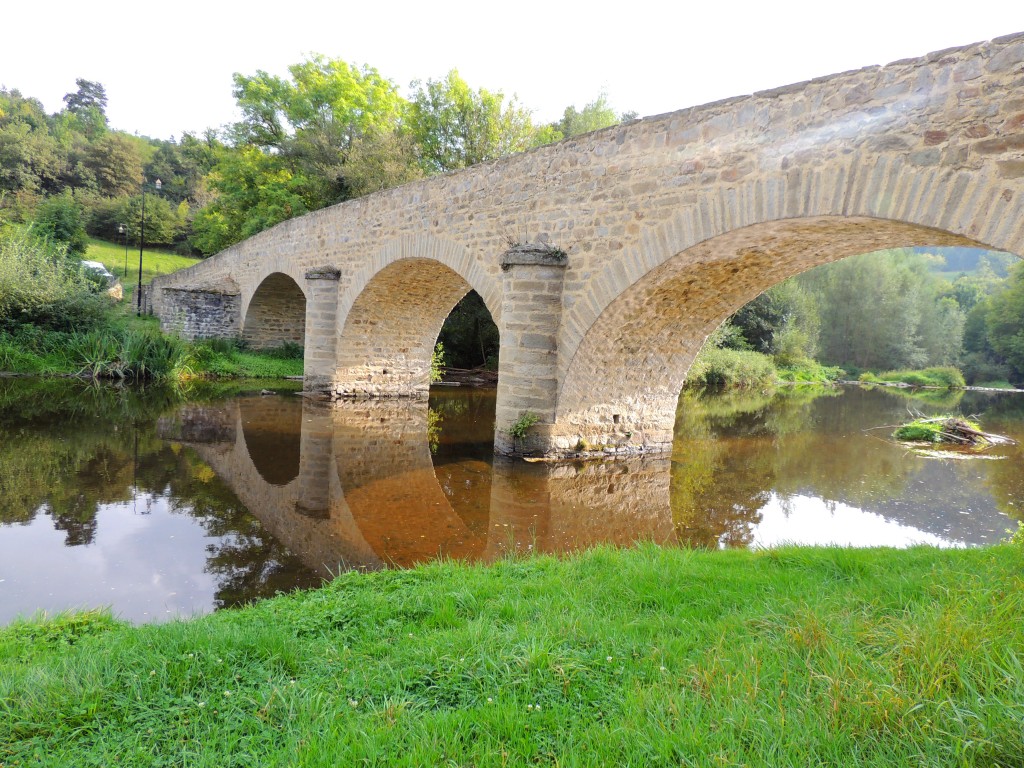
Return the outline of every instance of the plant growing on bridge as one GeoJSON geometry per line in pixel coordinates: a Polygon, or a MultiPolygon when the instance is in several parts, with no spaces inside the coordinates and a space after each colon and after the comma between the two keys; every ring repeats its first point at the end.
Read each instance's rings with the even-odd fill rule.
{"type": "Polygon", "coordinates": [[[445,353],[443,344],[439,341],[434,347],[431,358],[430,377],[430,382],[432,383],[441,381],[443,376],[443,370],[445,366],[445,353]]]}
{"type": "Polygon", "coordinates": [[[535,424],[539,422],[539,416],[535,413],[531,411],[526,411],[521,414],[518,420],[511,425],[508,429],[508,433],[512,436],[514,440],[520,440],[524,438],[528,432],[535,424]]]}

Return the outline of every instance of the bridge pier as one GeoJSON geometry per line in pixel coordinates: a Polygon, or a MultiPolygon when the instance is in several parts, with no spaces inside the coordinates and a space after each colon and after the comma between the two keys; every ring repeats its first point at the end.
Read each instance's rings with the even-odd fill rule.
{"type": "Polygon", "coordinates": [[[545,245],[523,244],[510,249],[501,257],[502,283],[502,319],[495,428],[495,451],[501,454],[548,452],[554,423],[557,398],[557,335],[561,317],[563,280],[567,261],[566,252],[545,245]],[[530,414],[537,416],[537,422],[523,438],[514,438],[509,430],[530,414]]]}
{"type": "Polygon", "coordinates": [[[334,383],[337,367],[337,317],[340,271],[333,267],[326,266],[309,270],[305,273],[306,291],[306,302],[304,366],[303,388],[308,391],[331,389],[334,383]]]}

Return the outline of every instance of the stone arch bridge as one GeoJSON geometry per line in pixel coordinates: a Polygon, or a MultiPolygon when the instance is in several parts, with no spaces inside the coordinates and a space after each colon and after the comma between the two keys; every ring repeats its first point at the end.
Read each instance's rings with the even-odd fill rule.
{"type": "Polygon", "coordinates": [[[496,448],[503,452],[513,448],[506,430],[527,410],[541,417],[524,448],[562,454],[581,444],[610,446],[621,452],[662,451],[670,446],[677,398],[691,361],[709,334],[732,312],[769,287],[808,268],[864,252],[891,247],[969,245],[1024,254],[1024,33],[644,119],[347,202],[280,224],[188,269],[154,280],[150,305],[165,327],[188,337],[241,335],[257,348],[293,340],[305,345],[305,386],[341,397],[421,396],[428,388],[430,354],[443,322],[455,303],[472,288],[481,295],[500,331],[496,448]]]}

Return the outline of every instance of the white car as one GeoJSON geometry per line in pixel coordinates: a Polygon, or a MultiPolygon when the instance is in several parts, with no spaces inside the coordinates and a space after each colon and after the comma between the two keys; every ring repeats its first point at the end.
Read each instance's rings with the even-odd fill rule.
{"type": "Polygon", "coordinates": [[[82,267],[97,276],[104,278],[108,284],[113,284],[118,278],[112,273],[108,269],[104,264],[96,261],[82,260],[82,267]]]}

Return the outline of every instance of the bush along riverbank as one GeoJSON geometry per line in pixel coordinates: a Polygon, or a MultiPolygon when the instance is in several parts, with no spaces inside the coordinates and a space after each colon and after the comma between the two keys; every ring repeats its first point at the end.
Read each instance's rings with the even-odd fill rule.
{"type": "Polygon", "coordinates": [[[259,378],[280,378],[303,375],[303,349],[297,345],[287,345],[271,350],[251,351],[235,340],[209,340],[190,342],[162,333],[153,319],[116,318],[86,331],[62,331],[26,326],[0,332],[0,373],[26,374],[46,376],[75,375],[91,378],[139,381],[150,380],[160,381],[228,377],[259,378]]]}
{"type": "Polygon", "coordinates": [[[0,764],[16,766],[476,765],[962,765],[1019,766],[1024,750],[1024,548],[1007,544],[976,550],[787,548],[757,552],[662,549],[648,544],[631,550],[599,549],[559,560],[548,557],[501,560],[488,567],[439,562],[409,571],[346,572],[323,588],[187,621],[132,628],[97,612],[18,622],[0,630],[0,764]]]}
{"type": "Polygon", "coordinates": [[[296,344],[286,344],[277,349],[258,352],[246,349],[236,340],[187,341],[162,333],[155,318],[136,318],[127,304],[115,304],[106,293],[107,283],[82,266],[82,262],[63,245],[35,237],[31,231],[0,227],[0,373],[47,375],[78,375],[96,378],[143,380],[174,380],[208,377],[234,377],[273,378],[302,375],[303,349],[296,344]]]}

